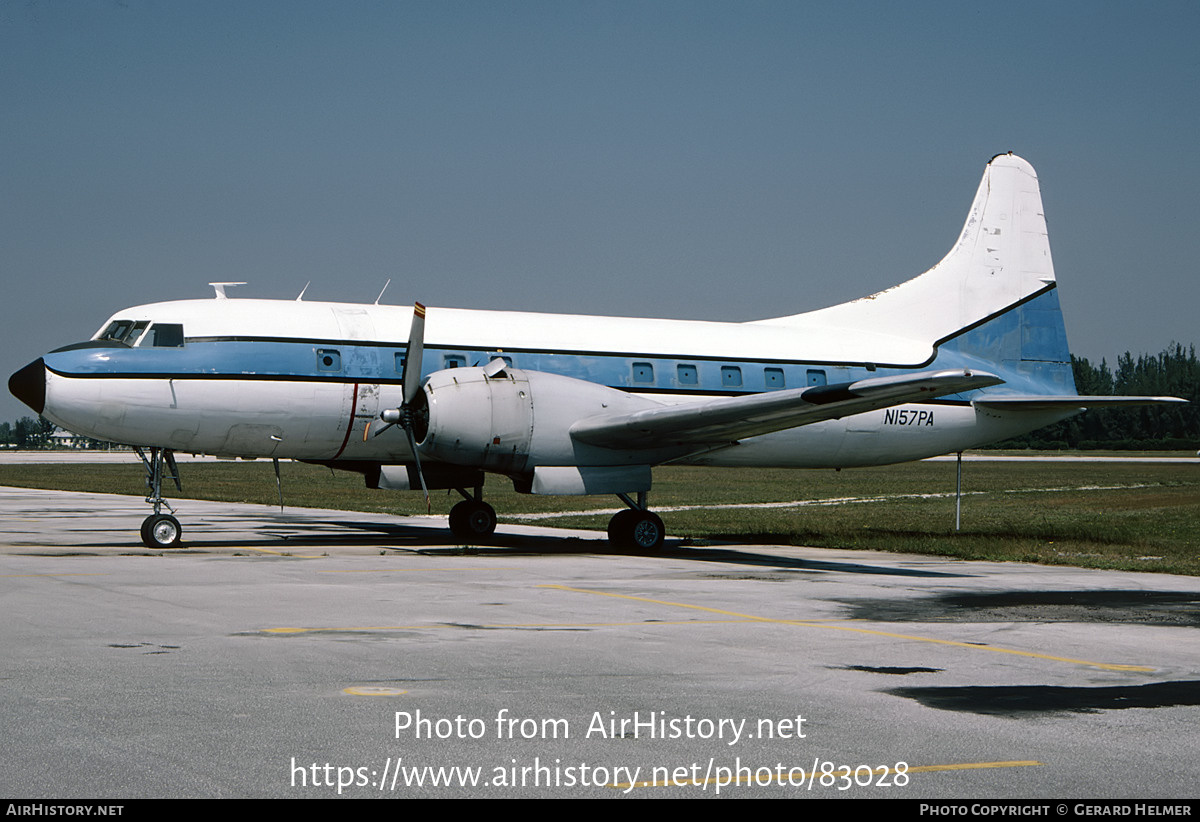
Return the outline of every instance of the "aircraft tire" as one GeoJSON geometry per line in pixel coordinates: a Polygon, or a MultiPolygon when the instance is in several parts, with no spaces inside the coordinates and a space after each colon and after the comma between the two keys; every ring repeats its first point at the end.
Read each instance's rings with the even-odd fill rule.
{"type": "Polygon", "coordinates": [[[607,528],[608,540],[613,548],[632,548],[632,521],[636,516],[638,512],[627,508],[617,512],[610,520],[607,528]]]}
{"type": "Polygon", "coordinates": [[[449,527],[455,538],[469,542],[488,541],[494,533],[497,518],[494,508],[487,503],[479,500],[465,500],[452,507],[449,517],[449,527]]]}
{"type": "Polygon", "coordinates": [[[147,517],[143,522],[141,528],[141,537],[143,542],[148,548],[157,549],[170,549],[179,547],[181,543],[182,529],[177,519],[172,516],[159,514],[147,517]]]}
{"type": "Polygon", "coordinates": [[[661,549],[665,535],[665,527],[660,517],[652,512],[626,509],[614,515],[610,520],[608,527],[609,540],[613,547],[649,551],[661,549]]]}

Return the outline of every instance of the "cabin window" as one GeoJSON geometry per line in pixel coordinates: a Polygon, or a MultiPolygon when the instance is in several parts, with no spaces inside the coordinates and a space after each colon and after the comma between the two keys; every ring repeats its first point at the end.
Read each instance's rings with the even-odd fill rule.
{"type": "Polygon", "coordinates": [[[698,385],[698,377],[697,366],[690,364],[681,364],[677,366],[677,377],[679,385],[698,385]]]}
{"type": "Polygon", "coordinates": [[[722,382],[722,387],[740,387],[742,384],[742,376],[740,367],[734,366],[722,366],[721,370],[722,382]]]}
{"type": "Polygon", "coordinates": [[[149,344],[153,347],[183,347],[184,341],[183,324],[171,323],[154,323],[150,329],[149,344]]]}
{"type": "Polygon", "coordinates": [[[317,367],[319,371],[328,372],[336,372],[341,370],[341,364],[340,351],[333,349],[317,349],[316,353],[317,367]]]}
{"type": "Polygon", "coordinates": [[[443,368],[449,369],[453,368],[466,367],[466,360],[465,356],[459,355],[445,355],[443,358],[443,368]]]}
{"type": "Polygon", "coordinates": [[[654,373],[653,364],[646,362],[634,362],[632,365],[632,378],[634,383],[646,384],[654,382],[654,373]]]}
{"type": "Polygon", "coordinates": [[[765,385],[767,389],[780,389],[785,387],[785,376],[783,370],[779,368],[765,368],[764,375],[765,385]]]}
{"type": "Polygon", "coordinates": [[[396,374],[403,374],[406,356],[405,353],[397,352],[394,355],[394,369],[396,374]]]}
{"type": "Polygon", "coordinates": [[[807,369],[807,386],[822,386],[827,384],[827,379],[825,370],[821,369],[807,369]]]}

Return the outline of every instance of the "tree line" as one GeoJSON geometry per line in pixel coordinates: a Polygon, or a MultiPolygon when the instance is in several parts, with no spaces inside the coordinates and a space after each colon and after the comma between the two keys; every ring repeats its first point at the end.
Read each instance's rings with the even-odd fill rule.
{"type": "Polygon", "coordinates": [[[1188,404],[1145,406],[1122,409],[1094,409],[1023,436],[992,446],[999,448],[1076,449],[1194,450],[1200,446],[1200,366],[1194,346],[1173,343],[1157,355],[1140,355],[1136,359],[1128,352],[1118,357],[1114,370],[1103,358],[1098,365],[1072,355],[1072,365],[1077,391],[1083,395],[1139,395],[1179,397],[1188,400],[1188,404]]]}

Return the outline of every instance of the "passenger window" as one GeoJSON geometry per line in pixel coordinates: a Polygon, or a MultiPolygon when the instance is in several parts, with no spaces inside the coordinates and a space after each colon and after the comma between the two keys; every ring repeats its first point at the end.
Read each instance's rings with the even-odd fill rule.
{"type": "Polygon", "coordinates": [[[742,384],[742,376],[740,368],[735,366],[724,366],[721,368],[722,382],[722,387],[740,387],[742,384]]]}
{"type": "Polygon", "coordinates": [[[654,377],[653,364],[645,362],[635,362],[632,366],[632,374],[633,382],[643,384],[654,383],[654,377]]]}
{"type": "Polygon", "coordinates": [[[807,369],[807,385],[812,386],[818,386],[827,384],[826,372],[821,369],[807,369]]]}
{"type": "Polygon", "coordinates": [[[765,382],[766,388],[771,389],[780,389],[785,387],[785,376],[783,370],[778,368],[766,368],[764,372],[765,382]]]}
{"type": "Polygon", "coordinates": [[[466,367],[466,360],[465,356],[457,355],[445,355],[443,359],[443,368],[449,369],[453,368],[466,367]]]}
{"type": "Polygon", "coordinates": [[[185,344],[182,324],[167,323],[156,323],[151,326],[150,346],[155,347],[181,347],[185,344]]]}
{"type": "Polygon", "coordinates": [[[335,372],[341,370],[340,351],[332,349],[316,349],[317,367],[319,371],[328,372],[335,372]]]}
{"type": "Polygon", "coordinates": [[[677,378],[680,385],[698,385],[698,373],[695,365],[687,364],[681,364],[677,366],[677,378]]]}

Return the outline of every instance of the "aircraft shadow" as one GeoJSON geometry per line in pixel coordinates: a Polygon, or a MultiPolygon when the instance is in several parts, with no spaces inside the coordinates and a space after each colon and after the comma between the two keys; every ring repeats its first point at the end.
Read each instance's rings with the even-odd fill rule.
{"type": "MultiPolygon", "coordinates": [[[[206,531],[196,527],[185,533],[182,548],[197,551],[237,548],[328,550],[340,547],[377,547],[382,551],[401,551],[433,556],[496,556],[603,555],[675,559],[720,565],[754,566],[794,572],[822,573],[831,572],[926,578],[967,578],[975,575],[842,561],[805,559],[718,545],[693,547],[682,540],[667,540],[662,549],[655,551],[613,548],[605,539],[585,539],[555,534],[507,534],[502,526],[486,545],[467,545],[453,535],[441,523],[422,525],[344,520],[266,519],[247,528],[247,518],[240,517],[226,525],[209,519],[206,531]]],[[[78,548],[114,548],[131,547],[124,538],[115,543],[108,541],[74,545],[78,548]]]]}
{"type": "Polygon", "coordinates": [[[944,710],[1013,717],[1052,713],[1094,713],[1104,710],[1139,708],[1151,708],[1200,705],[1200,681],[1181,681],[1113,686],[1060,686],[1038,685],[1012,686],[916,687],[890,689],[888,693],[915,700],[928,707],[944,710]]]}

